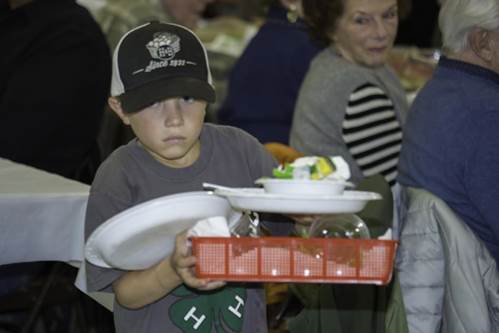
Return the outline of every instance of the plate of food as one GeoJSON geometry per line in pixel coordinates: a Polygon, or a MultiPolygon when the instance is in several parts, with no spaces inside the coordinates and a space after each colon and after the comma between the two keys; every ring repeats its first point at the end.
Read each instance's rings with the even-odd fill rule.
{"type": "Polygon", "coordinates": [[[197,221],[211,217],[220,216],[226,219],[230,228],[236,225],[241,216],[241,212],[234,210],[226,199],[216,195],[212,192],[203,192],[189,192],[161,197],[140,204],[130,208],[114,216],[102,224],[91,234],[86,243],[85,250],[85,257],[91,263],[100,267],[115,268],[127,270],[138,270],[150,267],[168,255],[173,251],[176,234],[194,225],[197,221]]]}
{"type": "Polygon", "coordinates": [[[328,157],[316,156],[307,156],[296,159],[293,163],[286,163],[273,170],[273,178],[268,177],[257,179],[255,183],[263,186],[266,193],[276,194],[297,195],[321,195],[325,196],[338,195],[342,194],[346,187],[354,187],[353,183],[347,181],[350,177],[350,170],[348,165],[341,156],[328,157]]]}
{"type": "Polygon", "coordinates": [[[237,210],[274,213],[297,214],[326,214],[349,213],[356,213],[362,210],[369,201],[374,200],[379,200],[383,197],[377,193],[360,191],[345,191],[339,195],[316,195],[304,194],[306,195],[267,193],[264,189],[252,188],[238,188],[224,189],[220,188],[215,190],[215,194],[226,197],[232,207],[237,210]]]}

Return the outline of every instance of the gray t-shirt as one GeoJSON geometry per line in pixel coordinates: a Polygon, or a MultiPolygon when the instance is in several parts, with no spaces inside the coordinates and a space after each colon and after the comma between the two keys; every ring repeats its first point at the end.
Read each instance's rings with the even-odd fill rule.
{"type": "MultiPolygon", "coordinates": [[[[100,167],[91,188],[86,215],[85,230],[86,239],[101,224],[111,217],[128,208],[157,197],[189,191],[201,191],[203,181],[234,187],[252,187],[256,178],[270,175],[275,163],[274,159],[255,138],[237,128],[205,124],[201,134],[201,153],[199,159],[189,167],[177,169],[162,165],[143,149],[136,139],[116,150],[100,167]]],[[[114,308],[116,332],[158,332],[167,333],[184,332],[266,332],[265,302],[261,284],[238,284],[230,283],[225,287],[216,291],[204,292],[189,289],[182,285],[163,298],[154,303],[137,310],[126,309],[115,301],[114,308]]],[[[112,292],[111,283],[126,272],[118,270],[101,268],[86,262],[88,291],[106,290],[112,292]]]]}

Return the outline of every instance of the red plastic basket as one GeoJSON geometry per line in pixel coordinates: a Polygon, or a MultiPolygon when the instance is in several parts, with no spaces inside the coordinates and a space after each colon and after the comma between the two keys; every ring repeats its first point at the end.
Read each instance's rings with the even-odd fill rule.
{"type": "Polygon", "coordinates": [[[237,281],[335,283],[358,283],[383,285],[388,284],[391,278],[395,253],[398,242],[391,240],[359,240],[335,238],[314,238],[308,239],[288,237],[263,237],[259,238],[243,237],[239,238],[211,237],[192,237],[193,254],[197,257],[196,272],[198,277],[216,280],[237,281]]]}

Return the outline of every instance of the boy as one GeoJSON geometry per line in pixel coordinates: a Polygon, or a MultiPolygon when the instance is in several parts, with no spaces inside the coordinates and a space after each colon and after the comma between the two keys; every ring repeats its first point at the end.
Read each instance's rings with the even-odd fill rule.
{"type": "MultiPolygon", "coordinates": [[[[109,105],[125,124],[130,125],[137,137],[111,154],[99,169],[91,189],[87,210],[85,230],[86,239],[101,224],[114,215],[132,206],[157,197],[181,192],[202,190],[202,182],[208,182],[237,187],[252,187],[255,179],[270,174],[276,162],[255,139],[239,129],[203,123],[207,103],[215,100],[206,52],[198,38],[190,30],[178,25],[152,22],[133,29],[123,36],[114,52],[112,87],[109,105]]],[[[116,332],[266,332],[265,307],[262,289],[257,285],[238,285],[197,279],[191,272],[196,259],[188,255],[185,232],[177,236],[175,252],[147,270],[130,272],[100,268],[87,263],[88,291],[111,290],[117,295],[114,307],[116,332]]]]}

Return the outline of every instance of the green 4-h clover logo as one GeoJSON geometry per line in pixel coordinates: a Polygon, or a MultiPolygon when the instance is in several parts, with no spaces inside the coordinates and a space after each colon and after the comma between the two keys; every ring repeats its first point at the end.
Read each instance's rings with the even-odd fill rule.
{"type": "Polygon", "coordinates": [[[246,290],[243,288],[225,287],[214,291],[204,292],[195,292],[182,285],[171,294],[181,299],[172,304],[169,310],[169,316],[171,320],[182,332],[189,333],[210,333],[213,329],[218,333],[232,333],[241,332],[243,323],[244,309],[246,298],[246,290]]]}

